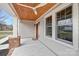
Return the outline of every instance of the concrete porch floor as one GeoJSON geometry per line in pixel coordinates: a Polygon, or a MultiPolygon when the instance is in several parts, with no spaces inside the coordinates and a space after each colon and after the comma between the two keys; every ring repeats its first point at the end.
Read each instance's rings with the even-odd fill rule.
{"type": "Polygon", "coordinates": [[[16,47],[12,54],[12,56],[54,56],[56,55],[52,52],[45,46],[38,40],[35,40],[35,41],[30,38],[25,38],[27,39],[21,39],[21,46],[17,48],[16,47]]]}

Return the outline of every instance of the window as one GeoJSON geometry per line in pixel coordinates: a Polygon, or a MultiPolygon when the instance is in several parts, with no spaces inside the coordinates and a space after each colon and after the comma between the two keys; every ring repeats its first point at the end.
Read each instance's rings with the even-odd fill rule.
{"type": "Polygon", "coordinates": [[[57,15],[56,19],[57,17],[57,38],[60,38],[56,40],[59,40],[67,42],[72,42],[72,6],[70,6],[64,9],[59,12],[57,12],[56,17],[57,15]]]}
{"type": "Polygon", "coordinates": [[[50,36],[51,38],[52,34],[52,16],[48,17],[46,19],[46,36],[50,36]]]}
{"type": "Polygon", "coordinates": [[[8,35],[12,35],[13,33],[13,20],[12,22],[13,17],[11,16],[5,11],[1,9],[0,12],[0,40],[8,36],[8,35]]]}
{"type": "MultiPolygon", "coordinates": [[[[6,12],[6,10],[3,9],[0,9],[0,45],[6,45],[6,44],[9,44],[8,41],[6,37],[8,37],[8,35],[12,35],[13,34],[13,21],[12,20],[13,20],[13,17],[11,15],[10,16],[8,12],[6,12]],[[5,40],[4,38],[6,38],[5,40]],[[4,39],[4,40],[3,39],[4,39]]],[[[8,53],[9,52],[9,49],[8,48],[2,49],[0,50],[0,56],[6,56],[8,53]]]]}

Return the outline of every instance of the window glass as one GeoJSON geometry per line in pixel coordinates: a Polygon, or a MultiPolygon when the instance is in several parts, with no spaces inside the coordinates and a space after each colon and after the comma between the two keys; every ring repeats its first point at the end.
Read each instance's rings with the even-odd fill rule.
{"type": "Polygon", "coordinates": [[[13,21],[11,20],[13,20],[12,16],[9,15],[6,11],[2,10],[0,10],[0,40],[3,38],[7,37],[8,35],[12,35],[13,31],[13,21]]]}
{"type": "Polygon", "coordinates": [[[70,7],[64,9],[61,11],[57,13],[57,17],[58,17],[59,13],[61,13],[61,16],[59,16],[60,19],[57,18],[57,34],[57,38],[61,39],[59,40],[63,40],[67,41],[72,42],[72,6],[68,6],[70,7]]]}
{"type": "Polygon", "coordinates": [[[52,16],[51,16],[47,18],[46,19],[46,36],[52,36],[52,16]]]}
{"type": "MultiPolygon", "coordinates": [[[[11,15],[10,16],[8,12],[5,11],[7,10],[1,9],[0,10],[0,45],[5,46],[6,44],[6,47],[8,43],[9,45],[9,42],[7,37],[10,35],[12,35],[13,31],[13,20],[12,22],[13,18],[11,15]],[[4,40],[4,38],[5,38],[5,39],[4,40]]],[[[7,56],[7,55],[9,51],[9,49],[7,48],[3,49],[1,49],[0,52],[0,56],[7,56]]]]}
{"type": "Polygon", "coordinates": [[[65,18],[65,9],[61,11],[61,18],[60,16],[61,19],[59,20],[64,20],[65,18]]]}

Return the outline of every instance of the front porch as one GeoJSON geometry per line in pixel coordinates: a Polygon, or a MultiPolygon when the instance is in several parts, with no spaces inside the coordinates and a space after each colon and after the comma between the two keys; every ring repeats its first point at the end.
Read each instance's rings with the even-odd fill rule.
{"type": "Polygon", "coordinates": [[[68,55],[68,56],[79,56],[79,51],[75,51],[75,50],[73,50],[72,48],[66,47],[66,46],[63,45],[61,46],[61,45],[56,43],[56,42],[52,42],[54,44],[52,45],[53,46],[53,50],[51,50],[51,48],[46,45],[41,41],[40,40],[32,40],[32,38],[24,38],[24,39],[21,39],[21,46],[14,49],[14,50],[11,56],[67,56],[68,55]],[[62,48],[62,46],[65,46],[62,48]],[[71,52],[70,54],[69,52],[71,52]],[[60,47],[61,47],[61,48],[60,47]],[[63,49],[63,50],[62,50],[63,49]]]}
{"type": "Polygon", "coordinates": [[[11,56],[79,56],[79,4],[75,3],[77,4],[65,3],[67,4],[62,3],[56,4],[58,3],[42,4],[41,3],[35,4],[36,3],[30,4],[14,3],[12,4],[0,4],[1,7],[0,8],[6,10],[10,16],[11,15],[13,18],[13,33],[12,37],[10,36],[5,39],[3,39],[1,43],[6,42],[7,39],[9,42],[9,43],[5,45],[1,45],[0,48],[0,50],[5,49],[9,49],[9,53],[6,55],[11,56]],[[17,37],[20,36],[20,38],[17,37]],[[39,7],[36,7],[37,6],[39,7]]]}
{"type": "Polygon", "coordinates": [[[17,48],[15,48],[12,54],[12,56],[54,56],[56,55],[43,44],[38,40],[32,40],[32,38],[24,38],[26,39],[21,39],[21,46],[17,48]]]}

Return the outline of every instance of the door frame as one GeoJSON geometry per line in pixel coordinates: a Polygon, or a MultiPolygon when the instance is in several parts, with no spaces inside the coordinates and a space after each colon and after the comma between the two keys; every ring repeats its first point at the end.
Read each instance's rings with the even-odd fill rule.
{"type": "Polygon", "coordinates": [[[40,22],[39,21],[36,25],[36,38],[38,41],[39,35],[39,26],[40,22]]]}

